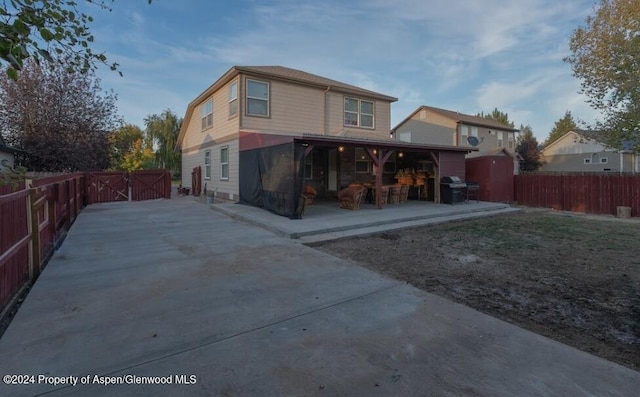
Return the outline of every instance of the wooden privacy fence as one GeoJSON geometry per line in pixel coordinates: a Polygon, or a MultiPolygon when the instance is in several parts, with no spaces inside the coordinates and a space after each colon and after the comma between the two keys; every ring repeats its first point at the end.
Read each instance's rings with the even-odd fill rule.
{"type": "Polygon", "coordinates": [[[61,240],[63,233],[68,230],[82,208],[84,192],[79,187],[83,185],[84,174],[72,174],[64,176],[66,179],[44,185],[41,181],[34,183],[34,187],[6,195],[0,196],[0,257],[0,312],[9,307],[11,302],[30,282],[35,281],[53,253],[55,247],[61,240]]]}
{"type": "Polygon", "coordinates": [[[128,200],[130,191],[132,200],[144,200],[160,198],[171,198],[171,183],[169,170],[150,170],[130,173],[75,173],[27,181],[28,188],[15,192],[0,196],[0,317],[25,288],[35,281],[65,234],[69,229],[84,206],[98,202],[128,200]]]}
{"type": "Polygon", "coordinates": [[[558,210],[598,214],[616,214],[618,206],[631,207],[631,216],[640,216],[640,175],[583,174],[523,174],[515,176],[515,201],[524,206],[551,208],[558,210]]]}

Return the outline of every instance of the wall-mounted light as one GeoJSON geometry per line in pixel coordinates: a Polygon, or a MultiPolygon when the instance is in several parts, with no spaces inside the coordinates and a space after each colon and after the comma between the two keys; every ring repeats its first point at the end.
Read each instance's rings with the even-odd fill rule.
{"type": "Polygon", "coordinates": [[[342,153],[343,151],[344,153],[345,147],[341,145],[339,146],[338,147],[338,151],[342,153]]]}
{"type": "Polygon", "coordinates": [[[403,152],[399,152],[398,155],[399,158],[403,158],[404,157],[404,153],[403,152]]]}
{"type": "Polygon", "coordinates": [[[373,154],[376,155],[377,155],[377,149],[373,149],[373,154]]]}

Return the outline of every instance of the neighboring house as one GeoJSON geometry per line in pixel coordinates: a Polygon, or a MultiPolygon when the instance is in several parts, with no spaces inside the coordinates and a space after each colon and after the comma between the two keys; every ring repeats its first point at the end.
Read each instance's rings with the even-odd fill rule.
{"type": "MultiPolygon", "coordinates": [[[[434,172],[464,177],[464,156],[473,149],[439,145],[408,144],[390,139],[390,105],[396,98],[305,72],[280,66],[234,66],[188,105],[177,144],[182,153],[182,186],[192,186],[192,169],[202,166],[202,184],[218,198],[255,205],[292,218],[300,216],[300,199],[304,185],[312,185],[321,197],[335,197],[338,191],[352,182],[375,183],[376,187],[395,182],[396,171],[402,169],[429,169],[434,172]]],[[[440,199],[436,190],[434,201],[440,199]]]]}
{"type": "Polygon", "coordinates": [[[514,173],[518,173],[519,165],[519,159],[516,153],[516,139],[515,134],[518,130],[491,119],[428,106],[421,106],[408,116],[393,129],[392,133],[396,140],[406,142],[428,144],[451,145],[470,148],[475,146],[479,151],[469,153],[466,157],[476,157],[489,156],[506,152],[514,158],[514,173]]]}
{"type": "Polygon", "coordinates": [[[630,151],[619,151],[607,146],[602,132],[581,130],[574,130],[567,133],[541,150],[541,159],[544,163],[539,170],[545,172],[628,172],[635,173],[640,172],[639,155],[630,151]]]}
{"type": "Polygon", "coordinates": [[[2,172],[6,169],[13,169],[15,165],[15,158],[16,154],[20,153],[21,151],[17,149],[7,146],[4,141],[0,134],[0,172],[2,172]]]}

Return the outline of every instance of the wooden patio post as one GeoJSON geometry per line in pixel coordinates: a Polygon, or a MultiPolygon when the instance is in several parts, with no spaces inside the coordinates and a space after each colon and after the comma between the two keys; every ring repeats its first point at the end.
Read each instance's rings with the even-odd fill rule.
{"type": "Polygon", "coordinates": [[[374,153],[374,149],[370,148],[366,148],[369,155],[377,169],[376,176],[375,184],[376,188],[376,195],[375,199],[377,208],[380,209],[382,208],[381,200],[380,199],[382,186],[382,182],[383,166],[389,158],[394,151],[394,149],[385,150],[381,149],[378,150],[377,155],[374,153]]]}

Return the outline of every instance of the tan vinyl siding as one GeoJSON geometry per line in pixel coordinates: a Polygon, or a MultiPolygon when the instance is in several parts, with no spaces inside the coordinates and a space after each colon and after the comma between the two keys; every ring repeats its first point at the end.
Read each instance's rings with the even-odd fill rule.
{"type": "Polygon", "coordinates": [[[242,129],[272,131],[280,133],[300,134],[304,132],[322,134],[324,122],[323,118],[324,100],[323,91],[319,89],[277,81],[267,80],[259,78],[247,77],[243,81],[240,92],[242,119],[242,129]],[[269,83],[269,117],[246,115],[246,79],[269,83]]]}
{"type": "Polygon", "coordinates": [[[328,109],[327,114],[328,118],[327,123],[328,130],[327,135],[336,135],[340,133],[344,130],[362,137],[380,138],[389,139],[391,117],[390,116],[390,103],[385,101],[375,100],[368,98],[354,95],[331,92],[327,94],[328,109]],[[344,126],[344,100],[345,96],[351,98],[374,102],[374,128],[363,128],[344,126]]]}
{"type": "Polygon", "coordinates": [[[196,149],[189,151],[182,151],[182,173],[181,186],[192,188],[192,176],[191,174],[194,168],[198,166],[204,166],[204,151],[199,151],[196,149]]]}
{"type": "Polygon", "coordinates": [[[212,148],[212,177],[208,186],[208,191],[214,191],[217,197],[237,201],[239,192],[239,152],[238,139],[233,140],[217,145],[212,148]],[[221,175],[220,154],[223,147],[229,147],[229,176],[228,180],[221,180],[221,175]],[[233,197],[228,196],[233,194],[233,197]]]}
{"type": "Polygon", "coordinates": [[[423,122],[433,124],[444,127],[450,128],[455,130],[457,125],[456,121],[444,116],[426,109],[420,109],[411,119],[416,120],[423,122]]]}
{"type": "Polygon", "coordinates": [[[183,150],[212,143],[221,138],[238,132],[239,126],[239,116],[229,118],[228,88],[229,83],[213,94],[213,126],[203,131],[201,127],[200,105],[195,107],[186,132],[182,145],[183,150]]]}

